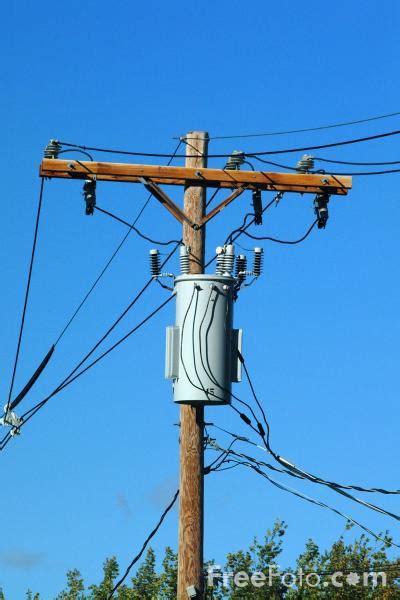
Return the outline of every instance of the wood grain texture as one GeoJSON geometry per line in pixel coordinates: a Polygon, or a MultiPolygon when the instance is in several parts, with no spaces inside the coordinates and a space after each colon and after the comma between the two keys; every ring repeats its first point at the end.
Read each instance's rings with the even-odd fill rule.
{"type": "Polygon", "coordinates": [[[43,177],[56,178],[84,179],[93,174],[100,181],[114,181],[134,183],[140,183],[140,178],[147,178],[158,184],[173,185],[193,185],[207,187],[236,189],[246,185],[251,189],[258,188],[262,190],[298,192],[305,193],[318,193],[322,191],[327,191],[333,195],[346,195],[352,186],[352,178],[347,176],[326,175],[322,174],[281,173],[258,171],[226,171],[222,169],[209,169],[202,166],[197,158],[188,158],[185,167],[165,166],[83,161],[46,159],[42,161],[39,174],[43,177]]]}
{"type": "MultiPolygon", "coordinates": [[[[203,543],[204,521],[204,451],[203,447],[204,427],[204,407],[182,405],[180,411],[180,502],[179,525],[178,570],[178,589],[177,596],[178,600],[187,600],[187,586],[194,585],[198,591],[198,597],[203,598],[203,543]]],[[[202,273],[204,268],[205,228],[196,231],[184,222],[183,229],[183,241],[190,249],[190,273],[202,273]]],[[[202,187],[194,187],[190,186],[185,188],[184,201],[184,211],[192,221],[200,223],[204,215],[206,198],[206,190],[202,187]]],[[[187,154],[194,154],[199,153],[199,158],[186,158],[186,165],[195,169],[206,166],[206,158],[208,142],[208,134],[204,132],[189,132],[190,143],[187,147],[187,154]]]]}

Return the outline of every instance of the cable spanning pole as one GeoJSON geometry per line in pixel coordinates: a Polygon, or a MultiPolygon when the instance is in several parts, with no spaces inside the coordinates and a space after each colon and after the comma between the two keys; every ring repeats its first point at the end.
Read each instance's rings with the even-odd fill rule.
{"type": "MultiPolygon", "coordinates": [[[[177,600],[188,600],[188,589],[196,589],[198,599],[203,597],[203,561],[204,489],[203,485],[204,471],[204,405],[181,405],[180,420],[180,496],[179,519],[178,580],[177,600]]],[[[205,227],[196,230],[184,221],[183,226],[183,242],[190,250],[189,270],[191,274],[200,274],[204,272],[205,227]]],[[[191,143],[187,145],[187,154],[192,156],[186,158],[186,167],[197,168],[207,167],[208,133],[195,131],[187,133],[191,143]],[[198,158],[194,158],[193,154],[198,154],[198,158]]],[[[205,213],[206,195],[206,188],[190,186],[185,188],[184,197],[184,211],[193,223],[201,223],[205,213]]]]}

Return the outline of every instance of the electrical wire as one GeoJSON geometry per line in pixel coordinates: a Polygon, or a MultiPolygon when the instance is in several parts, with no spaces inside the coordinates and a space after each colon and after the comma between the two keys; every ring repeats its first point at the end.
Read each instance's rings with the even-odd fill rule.
{"type": "Polygon", "coordinates": [[[35,226],[32,248],[27,281],[25,292],[23,308],[16,351],[8,397],[8,398],[5,410],[5,414],[7,414],[10,406],[18,363],[23,333],[28,302],[33,268],[37,243],[40,219],[43,201],[44,183],[44,178],[41,178],[41,182],[35,226]]]}
{"type": "Polygon", "coordinates": [[[174,505],[178,497],[179,493],[179,488],[175,493],[171,501],[166,508],[162,514],[156,526],[148,536],[144,542],[140,550],[137,555],[133,558],[131,562],[126,569],[124,574],[114,587],[108,597],[108,600],[111,600],[117,590],[122,584],[125,580],[133,566],[139,561],[145,550],[147,546],[150,541],[158,531],[168,513],[174,505]]]}
{"type": "MultiPolygon", "coordinates": [[[[389,132],[353,139],[325,144],[311,146],[263,151],[244,152],[245,157],[252,157],[266,155],[281,154],[299,152],[318,149],[335,147],[381,139],[400,134],[400,130],[395,130],[389,132]]],[[[60,144],[64,146],[69,146],[86,150],[115,154],[149,157],[172,158],[172,154],[142,152],[136,151],[131,151],[94,147],[61,141],[60,144]]],[[[208,158],[229,158],[231,154],[208,154],[208,158]]],[[[174,154],[176,158],[198,158],[199,155],[174,154]]]]}
{"type": "MultiPolygon", "coordinates": [[[[400,516],[372,503],[365,501],[342,490],[334,490],[348,499],[365,507],[381,514],[385,515],[398,521],[400,521],[400,516]]],[[[225,454],[225,456],[221,464],[228,461],[229,454],[238,456],[258,465],[266,466],[267,468],[271,468],[270,464],[260,462],[253,458],[236,452],[231,450],[232,443],[229,449],[225,450],[224,448],[218,447],[218,450],[222,450],[225,454]]],[[[293,476],[293,473],[286,469],[281,469],[281,470],[272,467],[272,470],[277,471],[293,476]]],[[[299,479],[306,480],[309,478],[302,476],[304,477],[296,477],[299,479]]]]}
{"type": "Polygon", "coordinates": [[[289,245],[293,245],[298,244],[304,241],[310,234],[318,222],[317,218],[308,229],[306,233],[300,238],[296,240],[291,241],[286,240],[282,240],[275,238],[267,236],[255,236],[251,234],[244,230],[243,229],[243,234],[252,239],[257,240],[266,240],[277,243],[289,245]]]}
{"type": "Polygon", "coordinates": [[[256,466],[250,463],[242,462],[239,461],[240,464],[251,469],[269,481],[271,484],[280,489],[298,497],[308,502],[329,510],[344,518],[348,521],[359,527],[372,536],[377,540],[400,549],[400,545],[389,541],[374,532],[366,526],[348,515],[329,505],[324,502],[315,499],[293,488],[287,486],[275,480],[266,473],[256,466]]]}
{"type": "Polygon", "coordinates": [[[350,165],[361,166],[374,166],[393,165],[400,164],[400,161],[395,161],[373,162],[359,162],[345,161],[330,159],[319,157],[312,157],[315,158],[313,159],[318,161],[331,163],[338,164],[350,165]]]}
{"type": "MultiPolygon", "coordinates": [[[[224,136],[213,136],[208,139],[234,139],[247,138],[271,136],[285,135],[289,134],[309,132],[342,127],[384,119],[392,117],[399,116],[400,112],[396,112],[363,119],[321,126],[301,129],[267,132],[251,134],[232,135],[224,136]]],[[[179,139],[178,137],[173,139],[179,139]]]]}
{"type": "MultiPolygon", "coordinates": [[[[364,172],[360,171],[356,172],[343,172],[335,171],[334,173],[318,170],[320,171],[309,171],[308,174],[323,174],[333,176],[369,176],[389,174],[396,173],[400,172],[400,169],[390,169],[388,170],[374,171],[364,172]]],[[[298,172],[298,169],[294,167],[262,159],[258,156],[253,155],[253,158],[265,164],[273,165],[274,166],[296,172],[298,172]]],[[[351,164],[367,165],[380,164],[400,164],[400,162],[386,163],[355,163],[345,162],[339,163],[339,161],[331,161],[323,159],[318,159],[314,156],[314,160],[323,160],[323,162],[338,162],[338,164],[351,164]]]]}
{"type": "Polygon", "coordinates": [[[96,205],[94,209],[104,214],[109,216],[115,220],[125,225],[136,232],[140,237],[156,245],[161,245],[165,246],[173,244],[180,243],[180,241],[176,240],[162,241],[154,240],[149,237],[145,235],[138,229],[121,218],[110,212],[96,205]]]}
{"type": "MultiPolygon", "coordinates": [[[[77,367],[55,388],[56,389],[43,400],[27,411],[21,416],[22,424],[16,428],[19,431],[50,399],[56,395],[89,370],[121,344],[139,329],[173,299],[173,296],[170,296],[138,324],[126,334],[83,369],[76,374],[77,367]]],[[[0,450],[3,450],[12,437],[9,431],[8,433],[0,442],[0,450]]]]}
{"type": "MultiPolygon", "coordinates": [[[[54,345],[56,346],[60,341],[67,331],[100,281],[118,254],[128,238],[132,230],[138,221],[150,201],[153,194],[150,193],[134,220],[126,234],[123,237],[97,277],[69,319],[60,333],[54,345]]],[[[182,142],[179,142],[170,158],[169,165],[175,157],[178,150],[182,142]]],[[[81,148],[79,147],[74,145],[74,148],[81,148]]]]}
{"type": "MultiPolygon", "coordinates": [[[[396,495],[400,494],[400,490],[388,490],[380,488],[367,488],[357,485],[345,485],[323,479],[307,472],[301,469],[280,456],[272,449],[268,439],[265,438],[265,434],[262,425],[257,421],[257,426],[259,434],[263,440],[267,451],[274,457],[277,462],[295,474],[307,479],[314,483],[317,483],[329,487],[335,491],[339,492],[343,490],[354,490],[367,493],[380,493],[388,495],[396,495]]],[[[251,383],[251,389],[254,398],[257,398],[254,387],[251,383]]],[[[249,382],[250,382],[248,369],[245,369],[246,376],[249,382]]],[[[264,421],[267,427],[269,427],[264,413],[263,415],[264,421]]],[[[240,353],[239,358],[245,365],[243,356],[240,353]]]]}
{"type": "MultiPolygon", "coordinates": [[[[131,309],[154,280],[154,278],[150,278],[129,304],[100,339],[74,368],[62,381],[49,396],[22,415],[22,417],[24,419],[33,411],[37,412],[47,401],[62,389],[81,375],[88,370],[88,367],[73,377],[79,369],[94,352],[98,347],[109,335],[115,328],[122,319],[131,309]]],[[[89,366],[89,368],[95,364],[134,332],[139,327],[136,327],[104,353],[89,366]]],[[[179,242],[162,263],[161,268],[165,265],[178,248],[179,242]]],[[[7,444],[10,438],[10,431],[0,442],[0,450],[2,450],[5,444],[7,437],[7,444]]],[[[167,301],[158,307],[157,312],[169,301],[174,297],[172,295],[167,301]]],[[[145,323],[155,312],[138,325],[140,326],[145,323]]],[[[19,430],[22,425],[16,429],[19,430]]]]}

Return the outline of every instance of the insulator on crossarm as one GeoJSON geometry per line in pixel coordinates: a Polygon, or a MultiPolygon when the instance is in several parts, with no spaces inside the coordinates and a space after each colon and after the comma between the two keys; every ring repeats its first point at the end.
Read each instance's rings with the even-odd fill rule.
{"type": "Polygon", "coordinates": [[[52,139],[51,139],[46,146],[44,152],[44,158],[49,159],[57,159],[60,151],[62,147],[58,140],[52,139]]]}
{"type": "Polygon", "coordinates": [[[224,168],[226,170],[240,170],[240,167],[243,163],[245,159],[245,153],[242,151],[235,150],[228,159],[226,164],[224,168]]]}
{"type": "Polygon", "coordinates": [[[186,245],[181,245],[180,248],[180,264],[181,274],[189,274],[189,249],[186,245]]]}
{"type": "Polygon", "coordinates": [[[149,252],[150,261],[151,275],[154,278],[159,276],[160,274],[161,267],[160,266],[160,259],[159,250],[157,249],[151,249],[149,252]]]}
{"type": "Polygon", "coordinates": [[[263,266],[263,249],[259,247],[255,247],[257,248],[254,248],[253,269],[253,274],[255,277],[259,277],[261,275],[263,266]]]}
{"type": "Polygon", "coordinates": [[[308,154],[304,154],[302,158],[297,162],[296,166],[296,170],[301,173],[307,173],[314,169],[314,158],[313,156],[308,154]]]}
{"type": "Polygon", "coordinates": [[[235,272],[235,276],[239,285],[239,286],[245,281],[247,273],[247,257],[244,255],[238,255],[236,259],[235,272]]]}

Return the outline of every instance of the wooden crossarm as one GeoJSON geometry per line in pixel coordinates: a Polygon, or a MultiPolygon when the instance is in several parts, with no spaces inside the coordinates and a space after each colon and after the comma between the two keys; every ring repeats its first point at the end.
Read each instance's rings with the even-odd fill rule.
{"type": "Polygon", "coordinates": [[[258,171],[229,171],[221,169],[206,168],[199,169],[184,167],[116,163],[50,159],[43,159],[40,168],[40,177],[82,179],[87,177],[88,169],[95,175],[98,181],[111,181],[139,183],[141,178],[150,179],[153,183],[168,185],[195,186],[236,189],[244,187],[251,189],[258,188],[262,190],[309,193],[317,193],[326,192],[332,195],[346,195],[352,186],[352,178],[347,176],[340,176],[325,174],[279,173],[258,171]]]}

